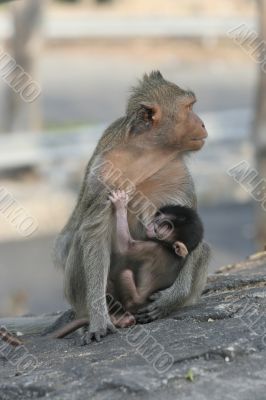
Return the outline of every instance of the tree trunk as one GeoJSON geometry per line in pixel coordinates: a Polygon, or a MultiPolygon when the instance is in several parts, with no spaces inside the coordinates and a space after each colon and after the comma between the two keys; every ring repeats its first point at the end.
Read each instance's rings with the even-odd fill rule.
{"type": "Polygon", "coordinates": [[[257,95],[255,126],[254,136],[255,142],[256,164],[260,179],[261,179],[260,188],[262,192],[257,198],[256,207],[256,229],[257,237],[260,248],[266,245],[266,0],[258,0],[259,24],[259,41],[261,50],[259,68],[259,77],[257,95]]]}
{"type": "MultiPolygon", "coordinates": [[[[26,101],[21,94],[22,90],[15,90],[10,83],[19,78],[20,74],[26,73],[30,81],[34,81],[39,86],[38,78],[36,73],[38,60],[42,42],[42,15],[44,6],[46,2],[45,0],[27,0],[10,4],[13,21],[14,33],[8,44],[7,53],[14,59],[17,66],[13,73],[11,72],[8,77],[9,83],[6,87],[5,106],[3,128],[5,132],[18,131],[33,131],[40,130],[41,126],[41,118],[39,97],[31,101],[26,101]]],[[[17,87],[20,87],[18,82],[17,87]]]]}

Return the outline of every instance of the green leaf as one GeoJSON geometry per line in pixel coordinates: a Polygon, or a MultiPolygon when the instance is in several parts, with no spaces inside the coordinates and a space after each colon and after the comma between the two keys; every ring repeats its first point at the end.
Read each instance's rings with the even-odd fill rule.
{"type": "Polygon", "coordinates": [[[190,368],[187,372],[185,376],[185,379],[191,382],[193,382],[195,378],[193,370],[190,368]]]}

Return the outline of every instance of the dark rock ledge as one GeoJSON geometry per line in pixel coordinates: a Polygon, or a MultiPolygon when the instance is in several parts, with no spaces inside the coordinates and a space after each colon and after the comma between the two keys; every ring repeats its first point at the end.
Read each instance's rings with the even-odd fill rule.
{"type": "Polygon", "coordinates": [[[59,340],[41,336],[40,332],[59,315],[0,319],[0,324],[13,333],[18,332],[25,333],[20,337],[25,346],[13,347],[0,339],[0,400],[45,398],[59,400],[70,399],[115,399],[147,399],[240,400],[266,400],[266,252],[252,256],[244,262],[221,269],[218,273],[209,277],[208,284],[200,303],[191,307],[186,307],[165,319],[141,326],[136,326],[133,331],[126,330],[114,335],[110,335],[100,343],[96,343],[86,347],[80,347],[75,343],[77,337],[59,340]]]}

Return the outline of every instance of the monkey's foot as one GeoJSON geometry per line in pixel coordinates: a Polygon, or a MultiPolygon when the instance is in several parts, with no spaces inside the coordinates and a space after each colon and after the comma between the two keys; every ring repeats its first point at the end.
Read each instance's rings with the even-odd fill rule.
{"type": "Polygon", "coordinates": [[[111,315],[111,319],[116,328],[126,328],[136,324],[136,320],[135,320],[134,316],[127,312],[124,313],[124,314],[113,316],[115,315],[111,315]]]}
{"type": "Polygon", "coordinates": [[[107,324],[105,328],[100,328],[96,329],[90,326],[88,328],[82,336],[81,339],[81,345],[87,345],[91,343],[93,341],[100,342],[102,338],[104,338],[109,333],[115,333],[117,330],[110,320],[107,324]]]}
{"type": "Polygon", "coordinates": [[[155,320],[161,318],[165,316],[165,314],[163,310],[160,306],[161,292],[157,292],[153,294],[152,294],[149,299],[150,303],[147,304],[143,307],[139,309],[135,316],[137,322],[143,324],[154,321],[155,320]]]}

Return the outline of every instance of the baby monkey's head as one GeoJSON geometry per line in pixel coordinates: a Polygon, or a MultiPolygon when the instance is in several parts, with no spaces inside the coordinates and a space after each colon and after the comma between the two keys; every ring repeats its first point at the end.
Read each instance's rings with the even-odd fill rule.
{"type": "Polygon", "coordinates": [[[189,253],[195,249],[202,240],[203,236],[203,225],[196,211],[188,207],[176,205],[168,205],[159,209],[150,223],[146,227],[146,232],[147,238],[158,242],[175,252],[179,256],[183,258],[189,253]]]}

